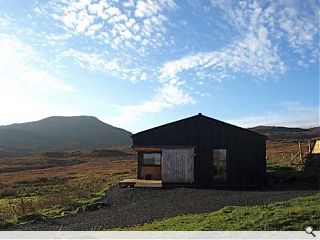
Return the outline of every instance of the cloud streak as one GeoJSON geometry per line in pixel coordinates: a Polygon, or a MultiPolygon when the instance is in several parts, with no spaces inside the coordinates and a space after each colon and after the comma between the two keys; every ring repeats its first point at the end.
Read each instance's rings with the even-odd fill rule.
{"type": "Polygon", "coordinates": [[[124,125],[130,122],[131,123],[138,121],[146,114],[160,112],[168,108],[172,108],[180,105],[191,104],[196,104],[195,100],[187,93],[177,85],[173,83],[165,83],[155,91],[156,93],[155,97],[150,100],[138,104],[122,106],[117,106],[119,115],[115,117],[111,117],[107,118],[107,121],[115,125],[119,126],[124,125]]]}
{"type": "Polygon", "coordinates": [[[230,120],[227,122],[243,127],[247,127],[264,126],[262,125],[271,126],[276,126],[297,127],[301,127],[308,128],[313,127],[320,126],[320,115],[318,107],[309,106],[305,106],[298,102],[285,102],[283,105],[283,112],[271,112],[264,115],[254,116],[250,116],[237,119],[230,120]]]}
{"type": "Polygon", "coordinates": [[[10,82],[12,81],[19,82],[27,87],[36,88],[41,91],[48,91],[71,92],[76,92],[76,89],[72,86],[63,82],[54,75],[44,70],[39,66],[43,65],[45,62],[41,54],[34,50],[32,46],[28,44],[24,43],[17,38],[11,35],[0,35],[0,71],[1,77],[0,81],[6,86],[6,82],[10,82]]]}
{"type": "MultiPolygon", "coordinates": [[[[179,4],[171,0],[154,1],[148,0],[106,1],[77,0],[79,1],[52,1],[46,12],[66,31],[62,38],[50,34],[50,41],[60,41],[64,36],[68,41],[74,37],[98,43],[101,47],[97,49],[77,49],[73,47],[66,50],[59,56],[71,58],[81,67],[93,72],[110,73],[120,78],[129,80],[134,83],[144,80],[154,81],[158,84],[149,100],[135,104],[124,106],[118,106],[119,115],[112,120],[118,123],[141,118],[145,113],[159,112],[169,108],[191,104],[196,104],[198,96],[207,96],[208,92],[203,92],[199,89],[231,79],[237,82],[236,76],[248,76],[256,82],[277,79],[291,68],[293,63],[299,66],[305,66],[318,60],[318,38],[319,28],[317,24],[319,11],[318,5],[307,4],[296,1],[231,1],[211,0],[209,5],[199,9],[207,13],[217,16],[214,20],[222,24],[227,22],[233,36],[224,46],[217,48],[212,38],[205,51],[198,47],[195,51],[182,44],[176,45],[174,39],[175,31],[178,27],[183,34],[188,30],[176,21],[176,16],[172,18],[172,13],[181,14],[179,4]],[[172,48],[179,54],[172,54],[168,50],[172,48]],[[293,52],[292,56],[288,57],[288,51],[293,52]],[[190,51],[181,51],[186,48],[190,51]]],[[[188,32],[190,38],[197,37],[188,32]]],[[[191,3],[190,7],[199,6],[191,3]]]]}
{"type": "Polygon", "coordinates": [[[212,6],[220,10],[224,13],[226,21],[227,21],[238,30],[239,34],[244,35],[249,31],[260,28],[261,26],[265,27],[272,42],[272,44],[283,51],[285,51],[283,45],[286,46],[289,44],[290,48],[300,56],[300,61],[313,62],[318,61],[319,49],[318,45],[319,21],[319,7],[316,3],[316,1],[267,1],[233,1],[229,0],[225,1],[215,0],[211,0],[212,6]],[[305,59],[308,54],[311,59],[305,59]]]}
{"type": "Polygon", "coordinates": [[[89,53],[72,49],[68,49],[60,54],[60,58],[66,58],[70,57],[74,60],[76,64],[85,69],[88,69],[93,72],[97,72],[109,74],[111,73],[120,78],[129,80],[134,83],[141,80],[145,80],[148,76],[147,73],[140,68],[132,68],[134,67],[128,68],[121,64],[119,60],[112,59],[108,60],[106,56],[102,53],[99,54],[95,53],[89,53]]]}
{"type": "MultiPolygon", "coordinates": [[[[186,91],[186,85],[193,85],[195,76],[203,80],[207,80],[206,83],[214,81],[220,82],[227,78],[231,78],[238,74],[246,74],[251,76],[257,81],[269,79],[276,79],[287,71],[288,67],[280,51],[281,47],[282,41],[286,40],[293,50],[300,54],[304,58],[304,45],[312,52],[311,57],[311,61],[315,61],[314,57],[318,51],[316,44],[316,35],[318,32],[318,26],[314,25],[315,21],[310,21],[305,13],[299,15],[299,10],[293,5],[289,6],[276,3],[272,3],[267,5],[257,1],[242,1],[238,3],[233,1],[216,1],[212,0],[212,6],[221,10],[227,16],[227,20],[235,28],[239,35],[234,41],[222,49],[204,52],[200,52],[184,56],[178,59],[169,61],[163,64],[159,71],[159,82],[162,88],[168,87],[173,88],[179,93],[179,99],[183,99],[183,101],[168,102],[160,107],[157,97],[143,103],[123,108],[120,115],[117,120],[131,116],[131,119],[135,119],[134,115],[140,116],[144,113],[148,113],[151,105],[154,105],[152,112],[162,111],[163,109],[186,104],[195,103],[192,93],[186,91]],[[280,18],[276,18],[279,12],[280,18]]],[[[268,122],[281,123],[289,120],[285,117],[274,115],[269,116],[255,117],[242,120],[244,122],[252,122],[256,119],[257,123],[264,119],[268,122]]],[[[307,122],[305,118],[301,118],[301,125],[304,121],[310,125],[315,119],[307,122]]],[[[195,92],[203,97],[204,93],[195,92]]]]}

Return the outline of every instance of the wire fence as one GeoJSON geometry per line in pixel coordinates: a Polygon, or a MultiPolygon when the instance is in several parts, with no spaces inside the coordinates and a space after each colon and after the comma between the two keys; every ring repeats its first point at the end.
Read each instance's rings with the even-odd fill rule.
{"type": "Polygon", "coordinates": [[[306,141],[269,141],[267,144],[267,163],[270,164],[293,164],[291,165],[299,164],[303,164],[305,158],[310,152],[313,143],[308,140],[304,140],[306,141]]]}

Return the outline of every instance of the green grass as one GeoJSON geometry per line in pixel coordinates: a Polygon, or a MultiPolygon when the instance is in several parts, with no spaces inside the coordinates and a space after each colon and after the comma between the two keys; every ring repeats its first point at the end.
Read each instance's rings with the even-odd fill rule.
{"type": "Polygon", "coordinates": [[[17,187],[16,190],[8,189],[1,191],[2,195],[7,197],[0,198],[0,209],[2,212],[0,224],[0,229],[7,224],[14,224],[23,223],[35,220],[41,216],[43,218],[53,218],[69,214],[76,213],[81,207],[90,205],[104,196],[109,188],[117,183],[122,176],[120,173],[119,176],[115,177],[111,176],[105,181],[97,184],[95,188],[92,188],[94,181],[88,183],[87,180],[82,182],[82,187],[77,185],[74,187],[67,187],[64,185],[55,184],[46,186],[41,186],[38,191],[34,189],[39,187],[28,186],[22,189],[17,187]],[[33,190],[33,192],[29,191],[29,188],[33,190]],[[76,191],[80,191],[78,196],[76,191]],[[69,191],[68,195],[65,193],[69,191]]]}
{"type": "Polygon", "coordinates": [[[302,231],[307,225],[311,225],[316,230],[320,230],[320,192],[318,194],[306,197],[296,198],[288,201],[272,203],[268,205],[262,206],[241,207],[229,206],[208,214],[191,214],[174,217],[163,220],[145,224],[146,225],[132,227],[124,230],[151,231],[203,231],[207,230],[214,231],[224,230],[229,231],[247,230],[254,231],[302,231]]]}
{"type": "Polygon", "coordinates": [[[37,181],[26,181],[22,183],[21,182],[14,188],[11,187],[0,190],[0,229],[6,229],[7,225],[24,223],[36,220],[42,218],[53,218],[76,213],[84,207],[92,204],[105,195],[107,190],[112,186],[116,184],[122,179],[131,176],[129,172],[125,172],[121,171],[104,175],[102,173],[96,176],[90,175],[77,176],[77,178],[70,178],[68,182],[64,181],[59,181],[60,179],[54,177],[54,181],[42,181],[40,186],[37,181]]]}
{"type": "Polygon", "coordinates": [[[301,173],[303,166],[301,165],[293,165],[293,166],[285,164],[275,164],[271,165],[267,165],[267,171],[271,178],[274,183],[296,183],[301,181],[301,173]]]}
{"type": "Polygon", "coordinates": [[[304,165],[300,164],[295,165],[285,164],[271,164],[267,165],[267,171],[270,177],[271,182],[276,183],[295,183],[299,184],[312,186],[316,186],[320,187],[320,159],[315,157],[310,157],[306,160],[304,165]]]}

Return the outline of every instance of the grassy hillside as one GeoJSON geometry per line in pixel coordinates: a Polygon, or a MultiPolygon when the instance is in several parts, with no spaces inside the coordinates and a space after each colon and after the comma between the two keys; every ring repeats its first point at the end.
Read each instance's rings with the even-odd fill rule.
{"type": "Polygon", "coordinates": [[[57,217],[75,211],[80,207],[91,203],[102,196],[109,187],[114,185],[124,178],[129,178],[135,176],[136,170],[136,164],[132,150],[127,147],[123,148],[106,149],[83,152],[47,153],[36,155],[31,157],[13,158],[4,158],[0,159],[0,226],[9,223],[19,223],[32,220],[39,217],[57,217]]]}
{"type": "Polygon", "coordinates": [[[320,136],[320,127],[316,127],[307,129],[299,128],[280,127],[272,126],[259,126],[251,128],[248,129],[264,135],[267,136],[269,140],[301,140],[312,139],[320,136]]]}
{"type": "Polygon", "coordinates": [[[168,219],[126,229],[126,230],[149,231],[203,231],[207,230],[214,231],[224,230],[231,231],[245,230],[250,231],[284,231],[288,230],[293,231],[301,231],[307,226],[311,225],[316,230],[320,230],[320,193],[312,196],[298,198],[287,201],[274,203],[264,206],[240,207],[230,206],[214,212],[206,214],[193,214],[174,217],[168,219]]]}
{"type": "MultiPolygon", "coordinates": [[[[68,147],[83,146],[108,145],[107,137],[112,136],[112,131],[120,132],[122,136],[130,136],[129,132],[115,128],[91,117],[70,118],[64,119],[59,117],[46,119],[35,123],[22,124],[0,127],[0,144],[2,138],[9,140],[1,142],[5,147],[0,147],[0,226],[6,223],[19,223],[31,220],[38,217],[54,217],[76,211],[82,206],[91,203],[103,195],[105,190],[122,179],[136,176],[136,161],[131,148],[127,146],[119,148],[81,151],[60,151],[37,153],[23,158],[24,150],[34,146],[47,148],[54,149],[61,147],[64,143],[68,147]],[[14,144],[21,144],[18,149],[6,148],[11,143],[10,136],[17,137],[14,144]],[[7,153],[8,149],[12,151],[13,157],[1,156],[1,152],[7,153]],[[16,156],[16,151],[21,151],[21,157],[16,156]],[[67,136],[60,138],[64,134],[75,137],[73,139],[67,136]],[[12,132],[6,136],[6,131],[12,132]],[[17,134],[10,135],[13,131],[17,134]]],[[[180,216],[163,221],[136,227],[134,230],[224,230],[301,230],[301,226],[309,221],[319,229],[319,220],[313,219],[313,215],[320,219],[319,212],[320,194],[313,197],[294,200],[265,206],[249,207],[228,207],[209,214],[204,214],[180,216]],[[221,222],[230,222],[226,227],[221,222]]],[[[301,164],[291,166],[288,161],[298,150],[298,142],[290,140],[267,140],[268,171],[273,182],[293,183],[300,178],[303,167],[299,159],[295,159],[292,163],[301,164]]],[[[308,149],[307,142],[301,142],[302,152],[306,153],[308,149]]]]}
{"type": "Polygon", "coordinates": [[[88,149],[93,149],[105,147],[122,146],[131,144],[131,133],[123,129],[114,127],[103,122],[94,117],[84,116],[80,116],[76,117],[51,117],[38,121],[19,124],[14,124],[0,127],[0,147],[3,151],[2,155],[6,153],[5,151],[15,149],[20,150],[39,150],[43,151],[50,150],[65,150],[88,149]]]}

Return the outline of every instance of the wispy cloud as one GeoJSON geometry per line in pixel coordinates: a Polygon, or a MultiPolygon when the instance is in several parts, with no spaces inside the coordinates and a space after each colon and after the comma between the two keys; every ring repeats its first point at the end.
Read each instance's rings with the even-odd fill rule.
{"type": "MultiPolygon", "coordinates": [[[[268,77],[276,78],[278,74],[281,74],[285,72],[286,68],[284,63],[278,55],[277,48],[272,46],[271,42],[268,38],[267,30],[263,26],[247,33],[244,39],[238,39],[233,43],[222,49],[209,52],[202,52],[186,56],[177,60],[167,62],[160,68],[160,80],[161,84],[175,87],[185,95],[192,99],[192,96],[183,90],[184,85],[196,84],[188,81],[185,76],[181,77],[181,73],[189,73],[192,79],[192,74],[195,74],[198,78],[211,81],[216,81],[220,82],[235,75],[237,73],[248,74],[259,80],[268,77]]],[[[204,96],[208,93],[199,93],[200,96],[204,96]]],[[[204,83],[200,81],[201,85],[204,83]]]]}
{"type": "MultiPolygon", "coordinates": [[[[171,60],[163,64],[159,71],[159,82],[161,87],[169,86],[179,93],[180,98],[185,100],[163,104],[159,108],[159,102],[154,99],[134,106],[122,107],[122,112],[117,120],[131,116],[131,119],[135,119],[133,115],[141,115],[147,112],[150,106],[154,105],[153,112],[179,105],[194,103],[194,93],[186,91],[186,86],[195,85],[198,81],[193,80],[194,77],[200,79],[207,84],[212,84],[212,81],[220,82],[226,79],[234,77],[237,74],[247,74],[257,81],[269,79],[276,79],[288,69],[288,60],[283,57],[286,53],[281,52],[281,44],[285,39],[293,49],[303,57],[305,44],[312,53],[312,59],[318,51],[317,40],[318,26],[314,25],[317,21],[310,21],[307,14],[303,12],[298,17],[299,11],[296,4],[266,3],[255,1],[243,1],[239,2],[231,1],[216,1],[212,0],[212,6],[219,9],[224,12],[227,20],[234,27],[238,34],[234,41],[221,49],[211,51],[194,53],[187,55],[175,60],[171,60]]],[[[251,123],[255,120],[257,123],[266,120],[265,122],[285,123],[291,124],[288,118],[272,114],[267,116],[248,118],[241,121],[251,123]]],[[[315,122],[315,119],[306,121],[305,117],[294,117],[302,124],[310,124],[315,122]]],[[[196,90],[196,93],[202,96],[207,95],[196,90]]],[[[300,59],[300,65],[304,61],[300,59]]]]}
{"type": "MultiPolygon", "coordinates": [[[[272,4],[267,8],[263,9],[256,0],[251,3],[243,2],[237,3],[229,1],[212,1],[213,5],[222,9],[228,15],[228,19],[240,34],[232,43],[222,49],[206,52],[201,52],[185,56],[179,59],[164,63],[160,70],[160,84],[174,87],[179,91],[181,96],[185,96],[190,101],[183,101],[182,104],[190,103],[194,101],[191,95],[183,89],[184,85],[191,85],[196,84],[187,79],[185,73],[190,74],[189,79],[195,76],[200,79],[220,81],[231,77],[238,73],[251,75],[254,79],[259,80],[269,78],[275,79],[286,71],[287,67],[279,52],[279,42],[275,42],[276,33],[275,26],[271,27],[267,24],[271,24],[275,21],[274,10],[274,5],[272,4]],[[183,77],[180,76],[184,73],[183,77]]],[[[315,41],[314,35],[315,29],[310,33],[314,34],[308,40],[301,37],[299,41],[295,41],[292,36],[297,36],[301,29],[296,29],[291,32],[283,33],[293,47],[298,49],[299,45],[298,42],[307,44],[311,47],[315,41]]],[[[301,19],[299,25],[303,24],[305,19],[301,19]]],[[[197,92],[202,96],[206,93],[197,92]]],[[[168,103],[167,107],[172,106],[168,103]]],[[[148,103],[152,104],[153,100],[148,103]]],[[[280,21],[277,25],[281,25],[280,21]]],[[[294,16],[289,17],[294,19],[294,16]]]]}
{"type": "Polygon", "coordinates": [[[139,18],[154,16],[160,14],[163,10],[164,9],[173,9],[177,7],[175,3],[171,0],[157,1],[157,2],[150,0],[140,0],[136,2],[135,16],[137,17],[141,17],[139,18]]]}
{"type": "Polygon", "coordinates": [[[162,85],[162,86],[155,90],[156,94],[152,99],[141,103],[131,105],[121,106],[117,106],[119,114],[115,117],[110,117],[105,120],[117,126],[126,125],[124,124],[132,123],[141,119],[145,114],[152,113],[160,112],[165,109],[170,108],[181,105],[190,104],[194,104],[195,100],[187,93],[183,90],[177,85],[173,83],[166,83],[162,85]]]}
{"type": "MultiPolygon", "coordinates": [[[[176,45],[173,36],[179,21],[184,26],[179,28],[183,36],[197,39],[200,30],[186,34],[186,20],[176,21],[178,17],[168,13],[180,13],[181,7],[172,0],[151,1],[147,0],[109,1],[101,0],[51,1],[47,7],[34,10],[40,14],[46,14],[55,20],[64,31],[62,35],[49,34],[46,38],[54,44],[63,41],[72,42],[73,38],[82,41],[78,48],[71,44],[58,56],[71,58],[81,67],[93,72],[99,72],[109,74],[135,82],[142,80],[149,80],[157,84],[149,99],[143,102],[135,103],[125,106],[118,106],[119,115],[110,119],[118,125],[140,119],[145,113],[158,112],[181,105],[195,104],[198,96],[209,96],[206,87],[213,84],[219,84],[228,79],[233,79],[240,75],[248,76],[254,81],[265,81],[269,79],[276,79],[290,69],[292,61],[299,66],[305,66],[318,60],[318,35],[319,31],[318,20],[319,9],[317,4],[304,4],[297,1],[252,1],[212,0],[206,4],[191,4],[207,14],[214,13],[216,17],[214,21],[225,23],[230,27],[230,38],[224,44],[218,45],[214,44],[215,39],[210,36],[204,51],[201,47],[190,49],[181,41],[182,46],[176,45]],[[96,48],[87,47],[86,43],[95,43],[96,48]],[[170,54],[168,46],[173,50],[176,54],[170,54]],[[295,54],[292,58],[291,51],[295,54]]],[[[277,114],[272,114],[266,119],[270,119],[277,114]]]]}
{"type": "Polygon", "coordinates": [[[0,124],[9,124],[19,122],[31,121],[49,116],[53,114],[75,114],[75,108],[67,108],[65,105],[61,106],[54,106],[56,99],[50,101],[49,103],[43,100],[51,94],[55,96],[66,93],[69,94],[78,91],[72,86],[65,83],[58,77],[45,69],[46,63],[42,55],[38,52],[30,45],[11,35],[0,34],[0,107],[2,114],[0,114],[0,124]]]}
{"type": "Polygon", "coordinates": [[[153,1],[149,0],[145,1],[136,0],[132,1],[107,1],[103,0],[93,1],[89,0],[67,1],[50,1],[49,4],[37,8],[36,13],[45,14],[53,19],[60,25],[64,32],[63,34],[50,34],[46,36],[50,45],[55,46],[64,41],[70,42],[73,38],[90,40],[96,45],[102,46],[99,49],[83,47],[84,48],[71,48],[67,50],[63,49],[63,53],[57,54],[61,57],[72,57],[74,61],[82,67],[94,72],[102,72],[108,74],[112,74],[124,79],[128,79],[132,82],[136,82],[150,78],[155,71],[155,67],[150,65],[146,60],[151,51],[159,49],[164,45],[171,44],[166,39],[167,31],[166,26],[170,24],[168,18],[164,15],[168,11],[172,11],[178,7],[173,0],[169,0],[153,1]]]}
{"type": "Polygon", "coordinates": [[[283,110],[279,112],[270,112],[264,115],[254,116],[250,116],[237,119],[229,120],[228,122],[244,127],[250,127],[266,125],[267,126],[276,126],[299,127],[307,127],[305,128],[311,127],[320,126],[320,118],[319,107],[309,106],[305,106],[298,102],[285,102],[283,105],[283,110]]]}
{"type": "Polygon", "coordinates": [[[300,61],[310,62],[314,62],[318,60],[319,50],[318,44],[319,38],[318,34],[319,32],[319,7],[316,2],[312,0],[308,1],[235,1],[228,0],[226,1],[215,0],[211,0],[213,6],[220,9],[225,15],[225,19],[238,30],[240,34],[244,35],[249,31],[255,31],[263,26],[267,31],[272,44],[280,50],[285,52],[284,46],[290,45],[291,49],[300,55],[300,61]],[[305,57],[309,54],[309,59],[305,57]]]}
{"type": "Polygon", "coordinates": [[[308,5],[311,10],[312,14],[308,14],[302,9],[293,5],[280,5],[284,9],[280,13],[278,18],[273,19],[278,22],[279,26],[292,49],[301,55],[305,62],[313,62],[318,61],[319,55],[318,39],[319,35],[319,7],[317,7],[313,1],[309,1],[308,5]],[[306,55],[308,51],[312,54],[310,59],[306,59],[306,55]],[[316,6],[312,6],[313,3],[316,6]]]}
{"type": "MultiPolygon", "coordinates": [[[[208,79],[216,79],[221,80],[220,75],[226,77],[236,73],[243,73],[251,75],[258,80],[268,77],[275,78],[286,71],[289,59],[283,57],[286,53],[282,52],[281,45],[284,38],[294,50],[303,54],[306,48],[312,50],[311,59],[317,56],[318,49],[317,44],[317,36],[319,29],[314,19],[317,15],[315,14],[311,16],[302,10],[298,9],[299,4],[283,4],[276,2],[267,3],[256,1],[222,1],[212,0],[213,7],[220,9],[225,15],[227,20],[234,28],[238,33],[238,35],[231,44],[221,49],[207,52],[201,52],[188,55],[176,60],[165,63],[161,71],[161,75],[163,79],[177,79],[179,73],[186,71],[194,71],[199,78],[204,77],[208,79]]],[[[300,66],[304,61],[300,60],[300,66]]]]}
{"type": "Polygon", "coordinates": [[[143,55],[148,53],[148,49],[162,46],[166,42],[163,41],[166,30],[165,25],[168,21],[163,12],[170,10],[175,9],[176,5],[173,0],[151,1],[152,0],[142,1],[113,1],[115,2],[101,0],[92,2],[90,0],[74,1],[64,1],[52,2],[49,11],[53,10],[51,16],[56,20],[62,23],[64,28],[69,32],[86,36],[104,43],[119,51],[133,51],[139,54],[143,55]]]}
{"type": "Polygon", "coordinates": [[[0,81],[4,85],[8,82],[12,81],[19,82],[31,88],[35,88],[41,91],[52,91],[75,92],[76,90],[74,87],[61,81],[58,77],[53,74],[48,72],[39,66],[45,65],[45,61],[39,52],[35,51],[31,45],[24,43],[17,38],[11,35],[0,35],[0,71],[1,77],[0,81]]]}
{"type": "Polygon", "coordinates": [[[226,47],[220,50],[208,52],[202,52],[184,57],[183,58],[165,63],[160,71],[161,75],[162,81],[172,80],[176,81],[180,72],[191,70],[196,71],[198,76],[201,75],[207,76],[205,71],[209,70],[211,71],[210,77],[214,78],[216,76],[218,79],[221,74],[230,75],[237,72],[249,74],[257,78],[263,78],[267,76],[277,77],[275,76],[284,72],[286,68],[284,63],[279,56],[276,48],[273,47],[269,39],[265,28],[261,27],[256,33],[249,32],[243,40],[238,39],[238,40],[226,47]]]}
{"type": "Polygon", "coordinates": [[[60,57],[64,58],[65,57],[72,57],[76,64],[85,69],[88,69],[93,72],[98,72],[110,74],[113,74],[120,78],[129,80],[132,82],[136,82],[142,80],[146,80],[148,76],[147,72],[150,70],[143,70],[140,66],[140,68],[127,67],[127,66],[121,64],[119,60],[113,59],[108,60],[106,56],[102,53],[99,54],[95,53],[89,53],[73,49],[69,49],[61,53],[60,57]]]}

